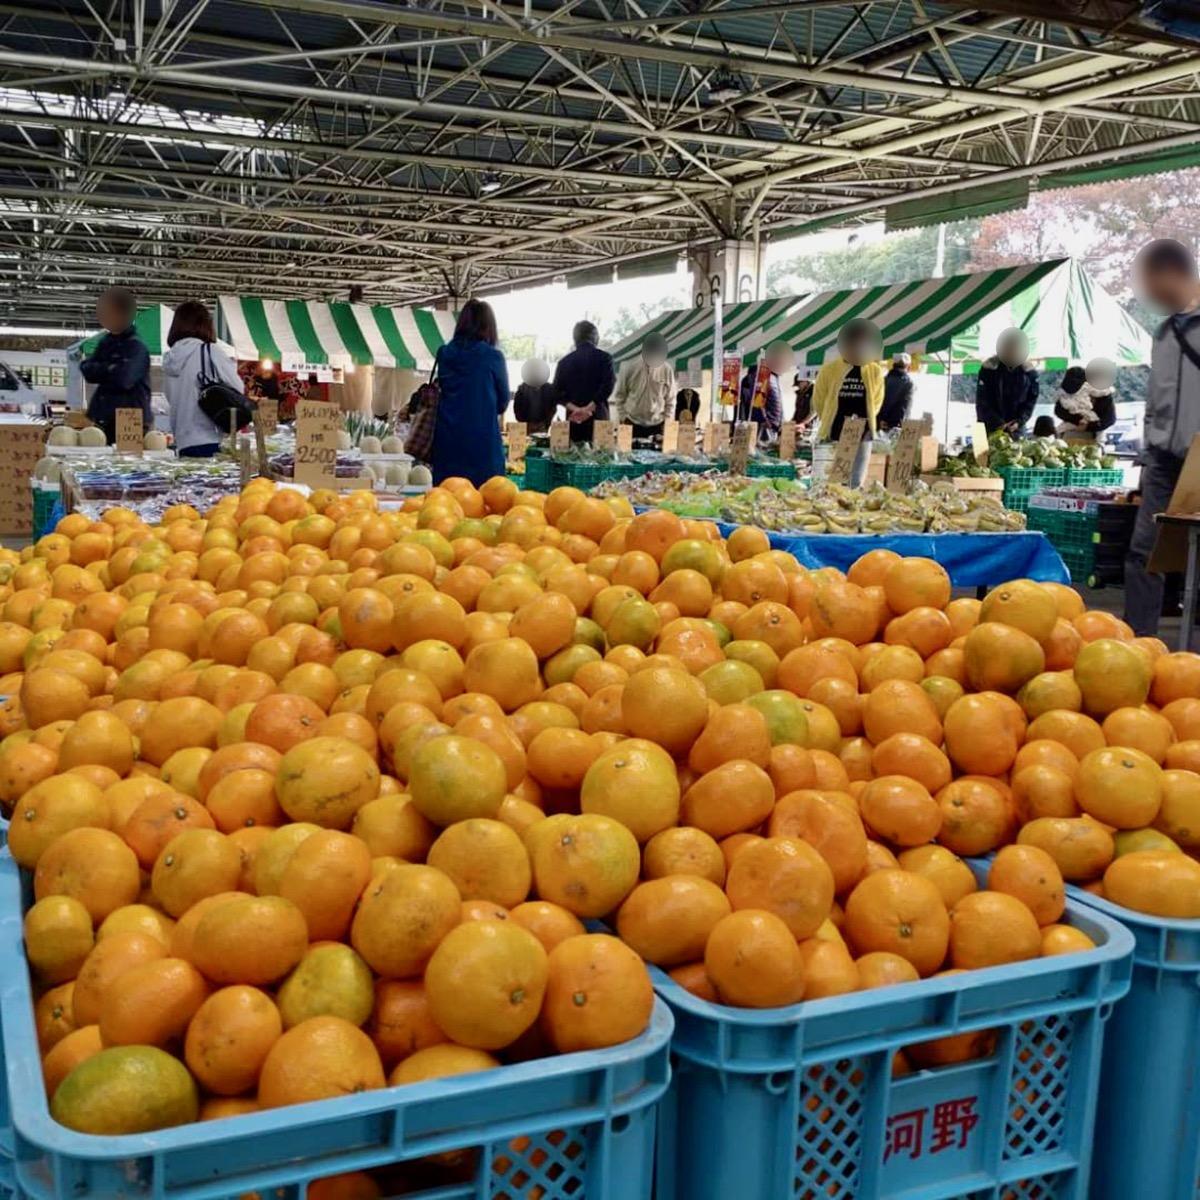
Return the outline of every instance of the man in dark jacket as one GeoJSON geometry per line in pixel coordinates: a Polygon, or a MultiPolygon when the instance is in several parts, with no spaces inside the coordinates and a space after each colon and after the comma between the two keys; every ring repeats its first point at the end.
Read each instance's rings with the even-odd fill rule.
{"type": "Polygon", "coordinates": [[[1037,371],[1026,362],[1029,352],[1028,338],[1021,329],[1011,328],[1001,334],[997,342],[997,354],[982,364],[977,378],[976,397],[976,419],[984,423],[989,435],[999,429],[1018,437],[1034,411],[1039,395],[1039,379],[1037,371]]]}
{"type": "Polygon", "coordinates": [[[1167,509],[1194,436],[1200,432],[1200,271],[1191,250],[1177,241],[1165,239],[1149,243],[1138,255],[1135,264],[1136,291],[1145,302],[1168,317],[1154,335],[1146,397],[1140,483],[1141,499],[1125,562],[1126,618],[1137,636],[1156,636],[1163,603],[1164,577],[1146,569],[1157,539],[1156,515],[1167,509]]]}
{"type": "Polygon", "coordinates": [[[595,420],[609,420],[609,398],[615,386],[615,372],[611,356],[598,348],[599,331],[590,321],[581,321],[576,324],[573,331],[574,350],[563,357],[557,364],[553,385],[555,401],[565,406],[572,442],[588,443],[592,442],[595,420]]]}
{"type": "Polygon", "coordinates": [[[143,415],[143,428],[149,430],[152,426],[149,379],[150,360],[147,348],[137,335],[133,322],[136,311],[136,298],[129,289],[114,286],[103,293],[96,304],[99,323],[107,332],[92,355],[79,365],[85,381],[97,385],[87,411],[88,418],[103,429],[108,444],[115,443],[116,411],[121,408],[141,408],[143,415]]]}
{"type": "Polygon", "coordinates": [[[892,365],[884,380],[884,401],[877,417],[877,426],[882,431],[898,429],[909,416],[913,397],[913,384],[909,374],[910,356],[901,352],[893,357],[892,365]]]}

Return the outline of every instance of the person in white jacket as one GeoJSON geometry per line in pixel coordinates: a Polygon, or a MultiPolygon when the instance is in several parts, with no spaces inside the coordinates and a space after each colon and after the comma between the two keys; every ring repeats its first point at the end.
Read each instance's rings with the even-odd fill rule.
{"type": "Polygon", "coordinates": [[[223,431],[205,415],[200,406],[200,376],[227,384],[241,392],[244,388],[234,362],[218,349],[212,316],[204,303],[187,300],[176,311],[167,338],[168,348],[163,357],[164,387],[170,409],[170,426],[176,452],[180,457],[211,457],[218,452],[223,431]]]}
{"type": "Polygon", "coordinates": [[[633,425],[634,437],[645,438],[661,434],[675,394],[675,373],[667,359],[669,345],[661,334],[651,333],[644,339],[641,354],[622,366],[612,400],[617,421],[633,425]]]}

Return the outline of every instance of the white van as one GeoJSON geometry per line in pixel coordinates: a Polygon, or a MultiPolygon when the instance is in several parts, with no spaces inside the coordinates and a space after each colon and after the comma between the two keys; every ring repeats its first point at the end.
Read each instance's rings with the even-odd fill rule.
{"type": "Polygon", "coordinates": [[[15,412],[36,408],[40,415],[46,404],[46,397],[42,392],[29,386],[13,368],[0,358],[0,411],[15,412]]]}

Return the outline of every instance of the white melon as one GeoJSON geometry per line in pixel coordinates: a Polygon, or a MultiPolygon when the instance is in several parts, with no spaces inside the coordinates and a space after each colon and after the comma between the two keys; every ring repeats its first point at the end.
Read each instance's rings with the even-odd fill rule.
{"type": "Polygon", "coordinates": [[[163,432],[156,430],[151,430],[144,435],[144,449],[148,451],[163,451],[167,449],[167,440],[166,436],[163,432]]]}
{"type": "Polygon", "coordinates": [[[75,430],[67,426],[57,426],[51,430],[48,439],[48,444],[58,446],[75,446],[79,444],[79,440],[75,430]]]}
{"type": "Polygon", "coordinates": [[[365,435],[359,439],[359,448],[362,454],[367,455],[379,455],[382,451],[382,445],[380,439],[372,435],[365,435]]]}
{"type": "Polygon", "coordinates": [[[386,481],[389,486],[404,486],[408,483],[409,477],[409,467],[405,464],[391,464],[387,467],[386,476],[386,481]]]}
{"type": "Polygon", "coordinates": [[[105,432],[97,426],[90,426],[78,431],[78,446],[95,448],[106,446],[105,432]]]}
{"type": "Polygon", "coordinates": [[[48,456],[39,460],[35,466],[33,474],[34,478],[50,482],[58,482],[61,477],[61,467],[59,461],[52,457],[48,456]]]}
{"type": "Polygon", "coordinates": [[[350,450],[353,444],[350,433],[343,429],[338,431],[337,436],[337,448],[340,450],[350,450]]]}
{"type": "Polygon", "coordinates": [[[417,486],[432,485],[432,474],[428,466],[421,464],[414,465],[409,474],[408,481],[409,485],[417,486]]]}
{"type": "Polygon", "coordinates": [[[403,453],[403,443],[401,439],[395,435],[391,435],[382,440],[382,452],[386,454],[396,454],[403,453]]]}

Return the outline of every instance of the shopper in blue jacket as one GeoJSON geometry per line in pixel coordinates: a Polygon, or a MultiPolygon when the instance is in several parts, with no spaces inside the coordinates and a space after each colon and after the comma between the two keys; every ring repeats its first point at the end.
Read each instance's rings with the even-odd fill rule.
{"type": "Polygon", "coordinates": [[[98,320],[107,332],[92,355],[81,362],[80,369],[85,381],[97,385],[87,411],[88,418],[103,429],[108,443],[115,443],[116,411],[121,408],[141,408],[143,415],[143,428],[149,430],[153,426],[149,383],[150,357],[134,326],[136,299],[131,290],[114,286],[103,293],[97,303],[98,320]]]}
{"type": "Polygon", "coordinates": [[[510,397],[506,363],[498,348],[495,315],[487,302],[471,299],[462,308],[452,340],[438,351],[436,379],[441,389],[433,444],[431,467],[435,485],[448,477],[465,477],[478,487],[492,476],[504,474],[505,460],[498,421],[509,405],[510,397]]]}

